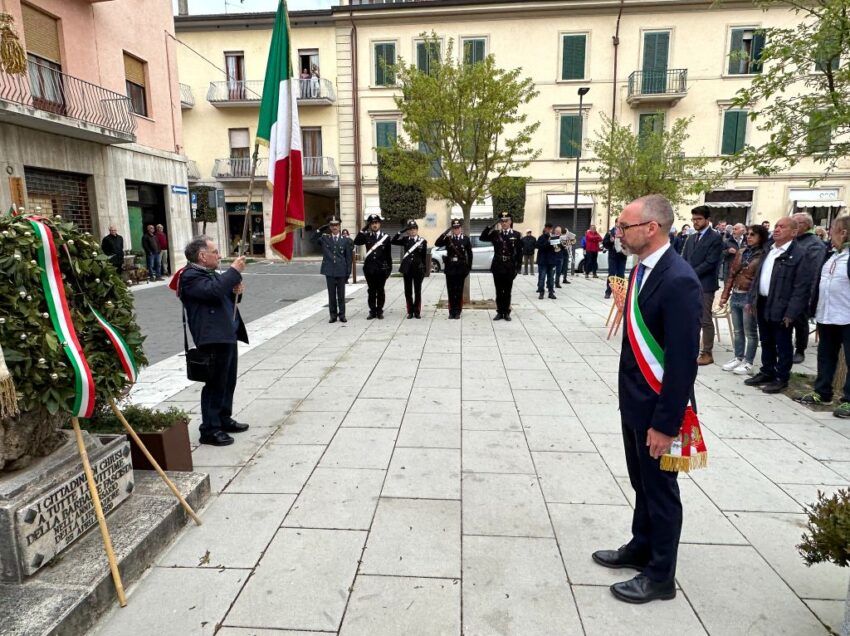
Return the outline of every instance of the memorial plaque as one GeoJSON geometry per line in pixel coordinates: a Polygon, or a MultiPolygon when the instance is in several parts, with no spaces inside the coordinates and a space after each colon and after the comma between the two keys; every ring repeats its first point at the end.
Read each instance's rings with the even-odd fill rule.
{"type": "MultiPolygon", "coordinates": [[[[80,471],[16,511],[15,518],[15,528],[23,573],[27,576],[31,575],[98,522],[84,472],[80,464],[80,471]]],[[[104,513],[107,514],[128,497],[133,489],[133,475],[129,442],[123,441],[106,454],[90,460],[104,513]]]]}

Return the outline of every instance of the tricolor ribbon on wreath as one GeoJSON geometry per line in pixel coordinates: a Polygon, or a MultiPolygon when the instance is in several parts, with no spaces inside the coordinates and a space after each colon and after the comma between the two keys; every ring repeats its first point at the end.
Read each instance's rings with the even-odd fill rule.
{"type": "MultiPolygon", "coordinates": [[[[639,285],[637,272],[632,278],[625,309],[626,327],[629,340],[640,370],[645,380],[656,394],[661,393],[664,370],[664,351],[648,328],[643,318],[638,301],[639,285]]],[[[661,457],[660,466],[662,470],[687,472],[691,470],[706,467],[708,457],[707,450],[695,409],[693,392],[690,399],[691,403],[686,407],[679,434],[673,443],[670,451],[661,457]]]]}
{"type": "MultiPolygon", "coordinates": [[[[71,316],[58,259],[58,254],[52,231],[43,218],[30,215],[27,219],[40,240],[37,250],[38,263],[41,269],[41,280],[51,322],[61,345],[71,364],[75,377],[75,398],[71,413],[73,417],[89,418],[93,414],[95,402],[95,383],[86,357],[78,338],[71,316]]],[[[89,304],[90,309],[115,349],[129,380],[134,383],[138,375],[138,368],[131,351],[119,332],[98,312],[89,304]]]]}

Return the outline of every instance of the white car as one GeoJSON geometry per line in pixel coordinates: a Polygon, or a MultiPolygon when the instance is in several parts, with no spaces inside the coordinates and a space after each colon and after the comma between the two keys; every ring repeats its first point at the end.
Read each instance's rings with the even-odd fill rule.
{"type": "MultiPolygon", "coordinates": [[[[490,268],[493,255],[493,247],[492,243],[482,242],[478,236],[469,237],[472,245],[473,257],[472,269],[486,270],[490,268]]],[[[431,251],[431,272],[439,272],[443,271],[444,265],[442,258],[447,254],[446,248],[442,247],[434,247],[431,251]]]]}

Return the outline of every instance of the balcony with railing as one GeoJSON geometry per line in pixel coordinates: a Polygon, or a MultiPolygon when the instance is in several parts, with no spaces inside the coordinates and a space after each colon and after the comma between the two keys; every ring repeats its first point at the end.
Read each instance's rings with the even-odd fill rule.
{"type": "Polygon", "coordinates": [[[248,80],[242,81],[228,80],[211,82],[208,90],[207,99],[214,107],[243,107],[255,105],[259,105],[262,96],[263,80],[248,80]]]}
{"type": "Polygon", "coordinates": [[[190,86],[181,82],[179,85],[180,93],[181,109],[189,109],[194,108],[195,102],[192,90],[190,86]]]}
{"type": "Polygon", "coordinates": [[[334,181],[338,176],[338,172],[333,157],[320,156],[316,157],[302,157],[302,173],[304,181],[312,180],[313,181],[334,181]]]}
{"type": "Polygon", "coordinates": [[[200,172],[196,161],[192,160],[187,160],[187,173],[188,181],[193,182],[197,182],[200,178],[200,172]]]}
{"type": "Polygon", "coordinates": [[[666,70],[645,70],[632,72],[628,80],[628,103],[634,106],[650,103],[665,103],[674,104],[687,95],[687,69],[668,69],[666,70]]]}
{"type": "Polygon", "coordinates": [[[2,121],[65,136],[108,144],[134,142],[136,138],[134,133],[136,124],[128,97],[62,72],[52,66],[28,60],[26,73],[14,75],[0,69],[0,117],[2,121]]]}
{"type": "MultiPolygon", "coordinates": [[[[221,181],[247,181],[251,175],[251,168],[252,160],[249,156],[244,158],[230,158],[216,159],[214,164],[213,173],[213,177],[221,181]]],[[[259,158],[256,170],[255,179],[263,181],[268,177],[268,158],[259,158]]]]}
{"type": "Polygon", "coordinates": [[[336,98],[333,83],[326,79],[314,78],[297,80],[298,88],[297,103],[305,105],[329,105],[334,103],[336,98]]]}

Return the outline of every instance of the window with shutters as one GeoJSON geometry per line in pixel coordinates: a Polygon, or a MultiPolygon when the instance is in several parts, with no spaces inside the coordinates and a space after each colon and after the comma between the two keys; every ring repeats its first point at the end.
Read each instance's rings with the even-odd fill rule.
{"type": "Polygon", "coordinates": [[[669,59],[670,31],[652,31],[643,33],[643,58],[641,88],[642,94],[662,94],[667,92],[667,75],[669,59]]]}
{"type": "Polygon", "coordinates": [[[487,54],[486,49],[487,40],[483,37],[470,37],[468,38],[461,38],[462,49],[463,53],[463,62],[466,64],[473,64],[481,62],[485,59],[487,54]]]}
{"type": "Polygon", "coordinates": [[[747,111],[735,110],[728,110],[724,112],[721,152],[722,155],[731,155],[736,154],[743,149],[746,139],[746,134],[748,115],[747,111]]]}
{"type": "MultiPolygon", "coordinates": [[[[430,167],[430,171],[429,173],[431,177],[439,177],[442,173],[441,167],[441,163],[439,159],[432,159],[430,167]]],[[[418,147],[419,151],[426,155],[430,155],[431,153],[428,145],[424,142],[419,142],[418,147]]]]}
{"type": "Polygon", "coordinates": [[[765,44],[765,35],[764,31],[755,27],[748,27],[744,28],[732,28],[730,34],[730,41],[728,75],[757,74],[762,72],[761,54],[765,44]]]}
{"type": "Polygon", "coordinates": [[[376,42],[373,47],[374,55],[374,86],[391,86],[395,84],[395,78],[394,73],[391,67],[396,64],[396,42],[376,42]]]}
{"type": "Polygon", "coordinates": [[[135,57],[130,55],[125,52],[123,55],[125,72],[126,87],[127,95],[130,99],[132,112],[144,116],[148,116],[148,111],[146,99],[146,88],[145,67],[146,63],[135,57]]]}
{"type": "Polygon", "coordinates": [[[393,146],[397,137],[398,122],[395,120],[380,120],[375,122],[375,148],[389,148],[393,146]]]}
{"type": "Polygon", "coordinates": [[[643,113],[639,114],[638,127],[638,142],[642,147],[648,135],[655,133],[660,133],[664,131],[665,117],[664,112],[654,112],[650,113],[643,113]]]}
{"type": "Polygon", "coordinates": [[[250,142],[249,132],[248,128],[232,128],[228,130],[230,150],[230,166],[231,176],[238,177],[245,177],[250,175],[251,163],[249,146],[250,142]]]}
{"type": "Polygon", "coordinates": [[[61,65],[61,58],[58,19],[31,6],[22,3],[21,8],[24,36],[27,52],[45,60],[61,65]]]}
{"type": "Polygon", "coordinates": [[[583,117],[578,113],[560,115],[559,156],[562,158],[575,158],[581,155],[583,117]]]}
{"type": "Polygon", "coordinates": [[[807,152],[813,154],[826,152],[830,149],[832,131],[832,127],[830,122],[828,113],[821,111],[813,111],[809,117],[807,139],[807,152]]]}
{"type": "Polygon", "coordinates": [[[430,75],[435,64],[439,62],[441,53],[439,42],[419,40],[415,42],[416,64],[419,71],[430,75]]]}
{"type": "Polygon", "coordinates": [[[561,80],[584,80],[586,76],[586,64],[587,34],[562,34],[562,57],[561,80]]]}

